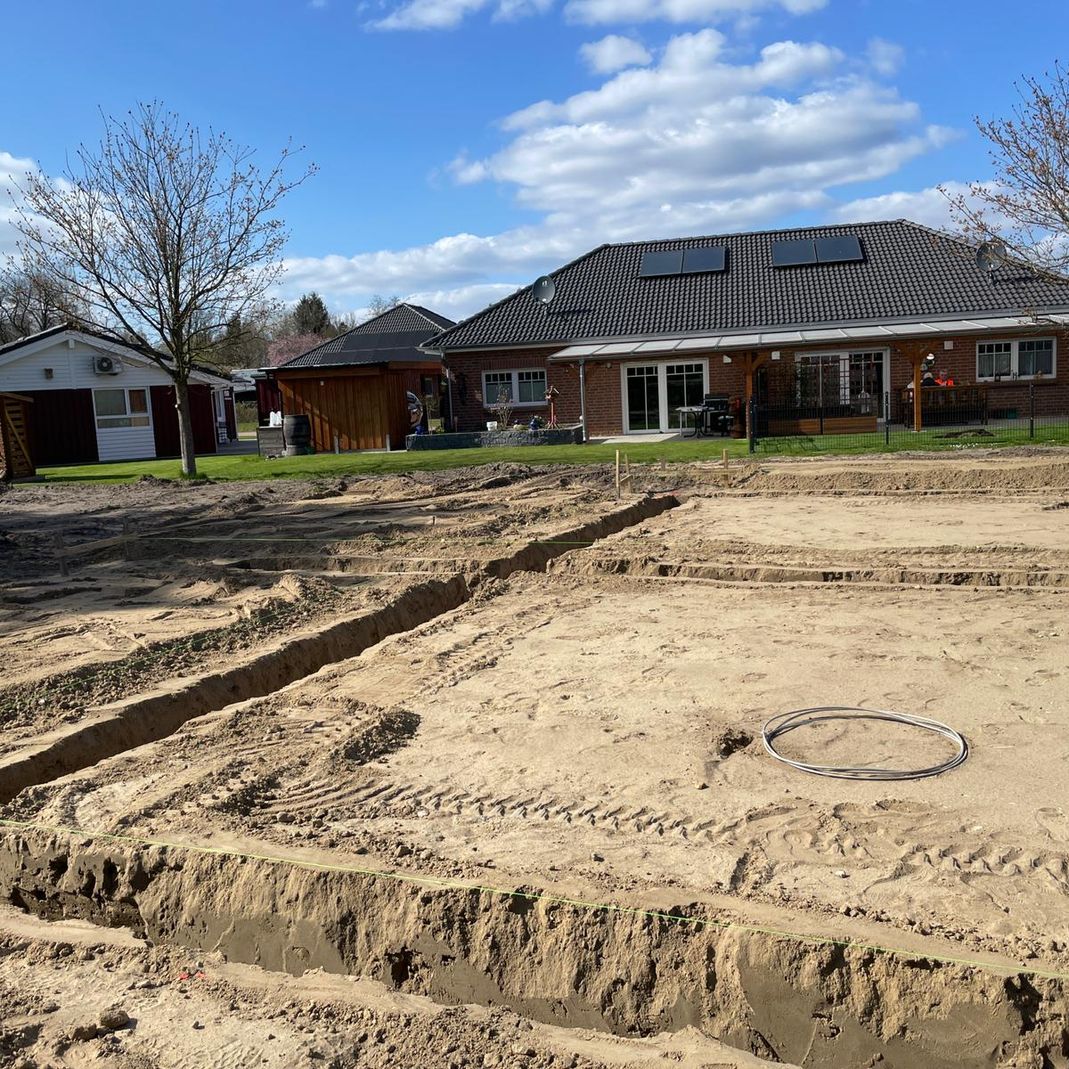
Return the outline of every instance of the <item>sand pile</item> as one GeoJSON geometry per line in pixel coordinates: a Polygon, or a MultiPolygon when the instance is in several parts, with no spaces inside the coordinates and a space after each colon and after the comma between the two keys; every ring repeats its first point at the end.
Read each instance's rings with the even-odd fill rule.
{"type": "Polygon", "coordinates": [[[803,493],[808,492],[919,492],[928,491],[1015,492],[1069,488],[1069,461],[1044,457],[1015,462],[983,459],[956,463],[946,460],[892,460],[868,458],[849,464],[842,461],[822,460],[776,465],[764,463],[744,483],[746,491],[803,493]]]}

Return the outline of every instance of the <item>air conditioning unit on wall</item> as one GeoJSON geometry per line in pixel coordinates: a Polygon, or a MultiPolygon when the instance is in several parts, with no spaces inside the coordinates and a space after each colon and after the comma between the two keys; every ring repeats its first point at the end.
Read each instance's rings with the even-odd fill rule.
{"type": "Polygon", "coordinates": [[[98,355],[93,357],[93,370],[96,374],[103,375],[116,375],[122,372],[123,368],[122,362],[119,358],[106,355],[98,355]]]}

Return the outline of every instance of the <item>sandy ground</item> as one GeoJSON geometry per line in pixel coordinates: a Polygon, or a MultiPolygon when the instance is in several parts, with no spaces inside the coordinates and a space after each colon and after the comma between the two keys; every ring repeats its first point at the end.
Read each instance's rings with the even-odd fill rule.
{"type": "MultiPolygon", "coordinates": [[[[563,898],[664,910],[685,903],[785,932],[818,933],[940,958],[966,957],[1008,969],[1069,973],[1069,790],[1063,777],[1069,709],[1066,598],[1069,580],[1069,466],[1059,456],[759,464],[718,481],[714,470],[675,474],[695,492],[682,506],[559,557],[548,570],[484,584],[467,603],[263,697],[217,708],[169,736],[21,793],[1,815],[35,823],[495,887],[529,887],[563,898]],[[777,712],[819,704],[863,705],[934,716],[964,732],[972,748],[967,764],[946,776],[908,783],[853,783],[809,777],[772,761],[760,746],[760,725],[777,712]]],[[[288,570],[347,599],[382,583],[457,573],[527,539],[551,538],[560,523],[613,507],[603,487],[540,475],[456,496],[445,510],[438,494],[412,500],[413,528],[337,531],[326,551],[287,548],[289,523],[320,530],[360,522],[375,494],[293,505],[291,521],[273,515],[257,560],[217,551],[235,528],[228,513],[183,555],[182,568],[199,566],[197,554],[245,581],[219,600],[219,620],[270,593],[288,570]]],[[[793,756],[852,764],[925,764],[947,752],[941,743],[908,729],[865,724],[798,731],[783,747],[793,756]]],[[[20,745],[54,723],[51,699],[7,735],[20,745]]],[[[124,606],[97,606],[94,618],[129,628],[124,606]]],[[[793,1059],[796,1048],[786,1041],[751,1049],[793,1059]]],[[[19,660],[19,695],[41,669],[19,660]]]]}
{"type": "Polygon", "coordinates": [[[102,505],[110,527],[99,532],[105,547],[94,553],[98,538],[84,538],[82,500],[68,510],[71,489],[61,486],[47,509],[50,487],[19,487],[7,494],[4,524],[28,554],[16,577],[0,586],[0,753],[6,732],[23,739],[27,726],[39,730],[79,720],[85,710],[122,697],[148,684],[225,664],[283,634],[340,619],[391,599],[427,573],[453,574],[548,532],[569,518],[596,514],[611,504],[602,490],[556,472],[547,476],[522,468],[503,474],[479,473],[485,490],[459,492],[452,478],[437,486],[393,479],[370,491],[364,484],[303,488],[312,498],[294,501],[291,486],[281,496],[273,486],[183,489],[190,502],[183,512],[163,495],[158,483],[81,490],[83,495],[117,497],[124,505],[118,516],[102,505]],[[56,574],[55,549],[33,558],[42,528],[67,531],[62,543],[72,553],[67,577],[56,574]],[[145,511],[128,544],[119,548],[107,541],[122,533],[122,520],[140,505],[145,511]]]}

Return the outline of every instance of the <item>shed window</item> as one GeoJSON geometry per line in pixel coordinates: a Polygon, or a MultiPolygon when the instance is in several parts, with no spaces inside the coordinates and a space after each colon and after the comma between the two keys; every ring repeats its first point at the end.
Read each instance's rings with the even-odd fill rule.
{"type": "Polygon", "coordinates": [[[97,427],[103,429],[142,427],[151,426],[148,410],[147,389],[98,389],[93,391],[93,395],[97,427]]]}

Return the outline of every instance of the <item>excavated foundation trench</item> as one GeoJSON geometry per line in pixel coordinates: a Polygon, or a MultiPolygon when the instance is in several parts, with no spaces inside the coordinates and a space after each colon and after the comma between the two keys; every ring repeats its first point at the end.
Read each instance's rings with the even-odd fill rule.
{"type": "MultiPolygon", "coordinates": [[[[448,1004],[473,1003],[506,1007],[535,1020],[637,1036],[691,1026],[759,1056],[812,1067],[871,1066],[926,1069],[1044,1069],[1069,1066],[1069,991],[1064,980],[930,958],[723,926],[702,904],[658,902],[651,912],[542,897],[532,888],[509,892],[438,886],[434,878],[344,870],[293,862],[81,833],[61,834],[0,823],[0,889],[14,905],[45,918],[76,917],[104,925],[128,927],[155,942],[222,952],[232,960],[295,973],[317,968],[336,973],[372,976],[397,989],[448,1004]]],[[[465,603],[483,581],[523,570],[544,570],[554,558],[672,508],[677,499],[649,498],[590,523],[447,577],[429,577],[380,610],[284,642],[240,665],[127,703],[0,763],[0,798],[9,799],[25,789],[164,736],[196,717],[265,694],[465,603]]]]}
{"type": "Polygon", "coordinates": [[[88,767],[107,758],[170,735],[188,721],[240,701],[267,695],[332,663],[351,658],[392,635],[412,629],[464,604],[482,582],[492,579],[504,580],[515,572],[545,570],[553,559],[678,506],[679,502],[674,496],[648,497],[591,522],[527,544],[514,551],[476,564],[465,572],[412,586],[380,609],[349,619],[336,621],[316,631],[285,639],[227,669],[179,679],[155,692],[100,708],[91,718],[44,736],[0,759],[0,803],[8,802],[24,789],[88,767]]]}
{"type": "Polygon", "coordinates": [[[885,586],[928,586],[1069,589],[1069,572],[1058,569],[1033,566],[1026,568],[993,566],[978,568],[932,567],[871,567],[831,566],[813,567],[735,562],[688,563],[629,558],[594,557],[578,563],[566,561],[552,567],[552,571],[579,574],[607,574],[734,583],[806,583],[861,584],[885,586]]]}
{"type": "Polygon", "coordinates": [[[286,863],[89,839],[77,842],[9,829],[0,839],[0,879],[12,903],[44,918],[75,917],[106,925],[130,927],[152,941],[223,952],[229,959],[298,974],[308,969],[374,977],[396,989],[447,1004],[470,1003],[506,1007],[537,1021],[638,1036],[690,1026],[760,1056],[812,1067],[875,1066],[952,1069],[1066,1065],[1069,1000],[1064,982],[852,947],[829,945],[701,923],[702,907],[681,905],[668,911],[689,921],[487,891],[414,885],[392,877],[311,870],[286,863]]]}

